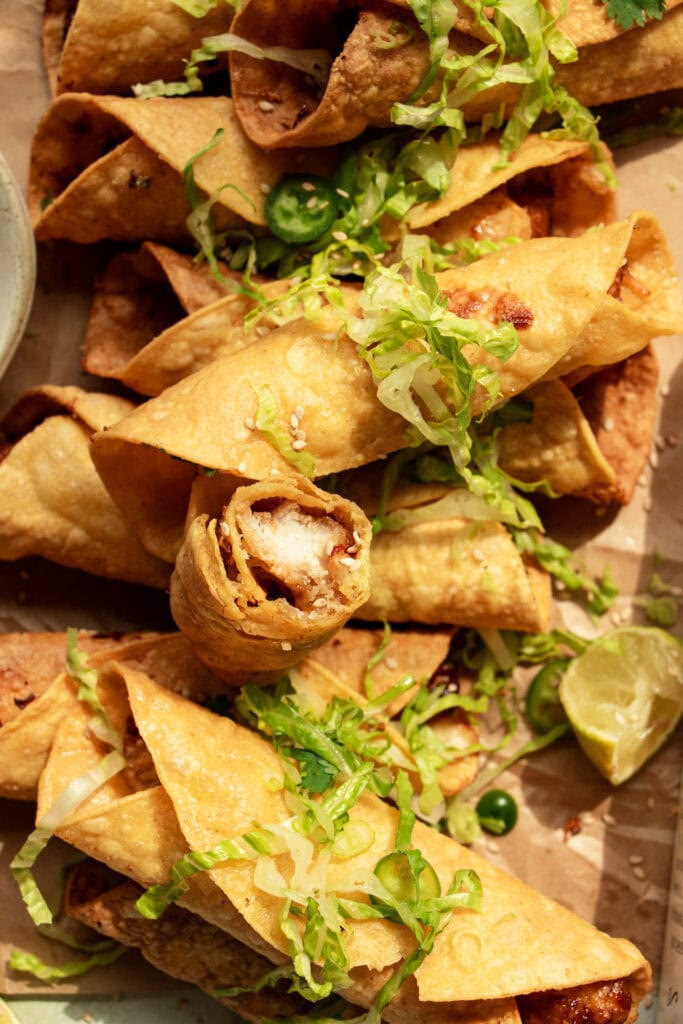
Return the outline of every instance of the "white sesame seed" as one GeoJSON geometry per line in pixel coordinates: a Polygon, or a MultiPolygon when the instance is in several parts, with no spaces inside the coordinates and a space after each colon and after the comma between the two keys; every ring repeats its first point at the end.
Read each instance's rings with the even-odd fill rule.
{"type": "Polygon", "coordinates": [[[641,855],[631,855],[628,859],[629,865],[636,866],[642,864],[644,859],[641,855]]]}
{"type": "Polygon", "coordinates": [[[605,813],[602,815],[602,819],[605,825],[609,826],[613,826],[617,824],[617,820],[611,813],[605,813]]]}
{"type": "Polygon", "coordinates": [[[669,394],[669,387],[668,383],[664,383],[660,388],[659,391],[661,396],[666,398],[669,394]]]}
{"type": "Polygon", "coordinates": [[[324,597],[320,596],[313,601],[313,605],[316,607],[321,607],[326,605],[326,600],[324,597]]]}
{"type": "Polygon", "coordinates": [[[647,808],[650,810],[654,809],[656,804],[655,799],[652,795],[647,798],[647,808]]]}
{"type": "Polygon", "coordinates": [[[494,841],[488,841],[486,844],[486,848],[490,853],[495,854],[499,853],[499,845],[494,841]]]}
{"type": "Polygon", "coordinates": [[[345,198],[349,198],[349,192],[341,188],[336,188],[336,192],[340,197],[345,198]]]}
{"type": "Polygon", "coordinates": [[[652,508],[652,499],[648,494],[643,501],[642,507],[645,512],[650,512],[652,508]]]}
{"type": "Polygon", "coordinates": [[[643,868],[639,866],[633,867],[633,875],[640,880],[645,880],[646,874],[643,868]]]}
{"type": "Polygon", "coordinates": [[[483,552],[479,549],[474,549],[472,552],[472,556],[476,561],[480,562],[484,561],[485,557],[483,552]]]}
{"type": "Polygon", "coordinates": [[[656,469],[660,460],[656,451],[652,451],[649,456],[648,461],[652,469],[656,469]]]}
{"type": "Polygon", "coordinates": [[[295,439],[292,443],[292,448],[296,451],[303,450],[306,446],[306,441],[301,439],[295,439]]]}
{"type": "Polygon", "coordinates": [[[355,542],[358,546],[361,542],[361,538],[360,535],[358,531],[354,529],[352,535],[355,542]]]}
{"type": "Polygon", "coordinates": [[[287,641],[282,641],[280,645],[282,650],[285,651],[290,651],[292,650],[292,646],[291,642],[287,641]]]}
{"type": "Polygon", "coordinates": [[[655,439],[655,445],[658,451],[662,451],[666,447],[666,442],[663,436],[659,434],[655,439]]]}
{"type": "Polygon", "coordinates": [[[304,409],[301,405],[297,405],[294,411],[294,414],[300,422],[304,416],[304,409]]]}
{"type": "Polygon", "coordinates": [[[299,427],[299,419],[296,414],[297,413],[292,413],[290,417],[290,429],[296,432],[299,427]]]}
{"type": "Polygon", "coordinates": [[[229,536],[229,528],[227,524],[222,520],[219,524],[219,528],[221,532],[225,536],[229,536]]]}
{"type": "Polygon", "coordinates": [[[612,431],[615,426],[614,420],[609,417],[602,421],[602,426],[605,431],[612,431]]]}
{"type": "Polygon", "coordinates": [[[327,200],[323,200],[325,201],[320,202],[319,207],[320,210],[325,210],[329,205],[329,201],[327,200]]]}
{"type": "Polygon", "coordinates": [[[306,432],[302,428],[298,428],[296,432],[296,440],[305,441],[306,439],[306,432]]]}
{"type": "Polygon", "coordinates": [[[255,430],[255,422],[254,417],[248,416],[244,420],[244,426],[249,430],[255,430]]]}
{"type": "Polygon", "coordinates": [[[269,329],[263,325],[257,325],[254,330],[258,337],[263,337],[269,333],[269,329]]]}
{"type": "Polygon", "coordinates": [[[274,104],[266,100],[259,100],[258,105],[259,109],[263,112],[271,112],[275,109],[274,104]]]}
{"type": "Polygon", "coordinates": [[[243,462],[240,462],[237,468],[239,473],[244,474],[247,470],[247,466],[246,462],[242,461],[243,462]]]}
{"type": "Polygon", "coordinates": [[[318,200],[316,196],[311,196],[311,198],[307,201],[305,205],[307,209],[313,209],[317,204],[318,200]]]}
{"type": "Polygon", "coordinates": [[[262,181],[259,186],[260,190],[264,195],[269,195],[272,189],[270,185],[262,181]]]}
{"type": "Polygon", "coordinates": [[[647,482],[643,474],[637,481],[637,487],[640,488],[644,488],[647,486],[647,482]]]}
{"type": "Polygon", "coordinates": [[[345,232],[341,231],[332,231],[332,237],[335,241],[342,242],[347,240],[348,236],[345,232]]]}
{"type": "Polygon", "coordinates": [[[315,192],[315,185],[309,181],[304,181],[301,186],[302,190],[308,192],[315,192]]]}
{"type": "Polygon", "coordinates": [[[392,656],[386,656],[384,659],[384,663],[387,669],[393,670],[398,668],[398,662],[396,658],[392,656]]]}

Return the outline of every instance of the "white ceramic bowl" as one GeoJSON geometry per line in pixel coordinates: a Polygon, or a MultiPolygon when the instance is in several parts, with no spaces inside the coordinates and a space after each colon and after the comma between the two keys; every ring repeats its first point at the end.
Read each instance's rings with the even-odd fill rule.
{"type": "Polygon", "coordinates": [[[24,198],[5,160],[0,153],[0,376],[4,373],[21,339],[32,304],[36,271],[35,243],[24,198]]]}

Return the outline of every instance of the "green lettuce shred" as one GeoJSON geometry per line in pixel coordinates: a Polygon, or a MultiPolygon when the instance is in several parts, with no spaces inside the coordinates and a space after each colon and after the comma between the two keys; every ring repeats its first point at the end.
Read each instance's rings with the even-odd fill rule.
{"type": "Polygon", "coordinates": [[[265,384],[251,384],[252,389],[255,393],[258,401],[257,409],[254,419],[256,428],[260,431],[280,454],[306,478],[314,479],[316,471],[316,460],[312,454],[304,450],[295,450],[292,445],[292,438],[287,428],[282,425],[277,399],[270,387],[265,384]]]}

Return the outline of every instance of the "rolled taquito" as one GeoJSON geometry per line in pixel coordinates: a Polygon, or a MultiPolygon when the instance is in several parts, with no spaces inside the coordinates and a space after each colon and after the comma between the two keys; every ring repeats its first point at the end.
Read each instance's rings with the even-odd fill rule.
{"type": "MultiPolygon", "coordinates": [[[[109,492],[150,551],[173,562],[183,535],[193,482],[206,468],[216,477],[267,479],[274,471],[292,475],[299,454],[307,453],[307,472],[316,477],[369,463],[407,445],[407,421],[379,401],[371,371],[354,342],[343,333],[340,318],[327,306],[316,320],[294,320],[231,356],[219,359],[145,403],[93,441],[92,457],[109,492]],[[273,443],[273,423],[282,439],[289,437],[293,414],[303,433],[297,454],[288,442],[273,443]]],[[[654,335],[676,333],[683,324],[683,308],[671,256],[655,218],[636,212],[630,218],[574,238],[538,238],[495,252],[471,265],[437,274],[436,281],[452,313],[494,325],[503,320],[517,325],[519,347],[505,363],[471,343],[462,352],[471,364],[488,366],[499,375],[499,404],[545,378],[557,378],[577,368],[612,364],[643,348],[654,335]]],[[[484,390],[473,393],[471,404],[475,416],[485,405],[484,390]]]]}
{"type": "Polygon", "coordinates": [[[326,167],[331,158],[308,151],[274,157],[259,150],[243,133],[228,97],[156,98],[144,101],[131,98],[72,93],[60,96],[51,104],[36,130],[32,145],[28,203],[36,235],[38,239],[63,238],[86,244],[103,239],[179,241],[192,238],[186,222],[192,208],[184,180],[184,170],[192,164],[196,187],[202,198],[214,197],[212,214],[215,230],[265,224],[263,205],[266,191],[285,174],[305,169],[310,172],[326,167]]]}
{"type": "MultiPolygon", "coordinates": [[[[144,674],[112,665],[100,675],[99,694],[114,724],[131,716],[151,758],[160,784],[134,791],[124,782],[108,781],[57,829],[65,840],[144,885],[165,874],[163,867],[185,850],[210,850],[226,838],[236,838],[258,825],[276,827],[292,817],[285,791],[274,784],[284,770],[278,753],[263,737],[180,697],[149,680],[144,674]]],[[[596,986],[617,986],[623,1013],[611,1021],[633,1021],[651,977],[647,963],[629,941],[611,938],[437,831],[417,824],[412,842],[433,867],[444,889],[450,886],[455,869],[475,871],[483,887],[480,911],[456,909],[435,941],[434,949],[382,1013],[389,1022],[421,1019],[423,1011],[429,1020],[506,1021],[533,1020],[524,1001],[558,996],[580,1001],[596,986]],[[515,953],[523,946],[530,954],[521,959],[515,953]]],[[[278,923],[283,897],[259,875],[258,858],[228,860],[194,876],[181,902],[278,964],[287,962],[288,946],[278,923]]],[[[354,920],[346,945],[350,983],[342,989],[345,999],[369,1006],[383,982],[415,947],[407,928],[384,919],[354,920]]],[[[330,857],[323,886],[330,893],[356,891],[359,881],[394,844],[398,812],[383,801],[365,792],[349,811],[350,821],[373,825],[370,846],[347,858],[330,857]]],[[[101,745],[87,732],[86,713],[71,716],[61,724],[40,784],[38,819],[51,806],[68,781],[102,758],[101,745]]],[[[285,888],[294,866],[293,848],[277,855],[277,866],[285,888]]],[[[295,885],[307,885],[300,874],[295,885]]]]}
{"type": "Polygon", "coordinates": [[[369,592],[369,552],[372,527],[360,508],[344,498],[324,492],[304,478],[283,477],[237,488],[218,519],[199,516],[189,527],[179,553],[171,581],[171,611],[180,630],[189,638],[198,657],[223,679],[236,683],[276,676],[331,638],[366,600],[369,592]]]}
{"type": "Polygon", "coordinates": [[[0,560],[13,560],[35,554],[57,563],[105,577],[161,588],[167,586],[170,573],[166,565],[146,551],[112,502],[92,464],[88,442],[93,431],[104,429],[134,408],[131,402],[115,396],[85,392],[78,388],[45,385],[28,390],[7,413],[1,423],[5,444],[0,470],[0,560]]]}
{"type": "Polygon", "coordinates": [[[44,13],[43,32],[43,56],[52,92],[85,92],[130,95],[133,85],[158,79],[173,80],[180,78],[192,50],[200,46],[203,37],[227,31],[233,16],[233,5],[222,0],[208,8],[202,17],[194,16],[180,5],[166,0],[152,0],[143,7],[135,0],[119,0],[103,5],[95,0],[47,0],[44,13]]]}
{"type": "MultiPolygon", "coordinates": [[[[78,703],[77,686],[66,670],[67,640],[65,633],[19,633],[0,636],[0,796],[12,799],[35,800],[38,782],[59,723],[78,703]]],[[[191,644],[180,634],[134,633],[111,636],[78,633],[78,650],[89,656],[89,664],[96,666],[113,658],[143,670],[162,684],[199,701],[211,699],[221,690],[221,684],[193,654],[191,644]]],[[[129,754],[133,755],[136,741],[133,733],[127,733],[126,745],[129,754]]]]}
{"type": "MultiPolygon", "coordinates": [[[[429,68],[429,41],[406,6],[380,2],[361,9],[355,19],[335,19],[335,4],[330,1],[313,5],[307,0],[288,0],[289,17],[283,22],[281,5],[271,0],[247,0],[235,17],[232,31],[263,47],[281,41],[296,49],[324,43],[333,58],[330,73],[323,87],[310,76],[285,65],[235,52],[230,55],[232,93],[238,115],[248,136],[265,148],[328,145],[356,137],[368,126],[389,126],[393,104],[409,100],[429,68]]],[[[683,83],[680,56],[681,7],[670,5],[663,18],[627,32],[615,28],[598,4],[581,4],[576,12],[570,5],[564,29],[579,48],[579,60],[557,66],[556,80],[581,102],[589,106],[678,87],[683,83]]],[[[484,115],[513,107],[521,88],[511,83],[486,89],[463,106],[467,119],[479,122],[484,115]]],[[[453,54],[474,57],[490,39],[461,5],[448,43],[453,54]]],[[[423,100],[434,98],[428,90],[423,100]]]]}

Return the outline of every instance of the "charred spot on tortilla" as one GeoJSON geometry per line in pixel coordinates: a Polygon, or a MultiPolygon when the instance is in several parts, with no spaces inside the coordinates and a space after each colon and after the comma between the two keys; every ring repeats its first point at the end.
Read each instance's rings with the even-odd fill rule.
{"type": "Polygon", "coordinates": [[[0,726],[4,725],[16,718],[20,711],[35,699],[37,695],[28,677],[11,666],[5,666],[0,669],[0,726]]]}
{"type": "Polygon", "coordinates": [[[521,298],[510,292],[503,292],[492,289],[469,291],[464,288],[447,292],[447,307],[449,311],[464,319],[479,318],[478,313],[483,318],[495,323],[508,322],[518,329],[529,328],[534,322],[534,315],[532,310],[522,302],[521,298]]]}

